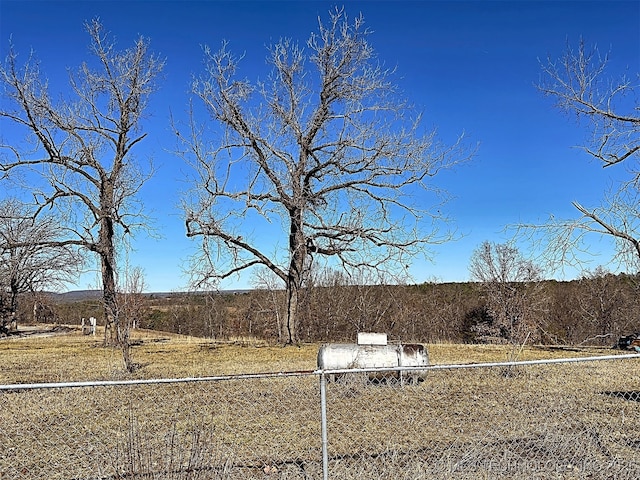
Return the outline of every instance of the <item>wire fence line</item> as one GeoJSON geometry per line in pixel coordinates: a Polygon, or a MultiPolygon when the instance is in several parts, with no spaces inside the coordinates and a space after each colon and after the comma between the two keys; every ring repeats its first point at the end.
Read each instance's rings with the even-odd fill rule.
{"type": "Polygon", "coordinates": [[[426,372],[426,379],[415,386],[402,380],[413,368],[333,370],[172,379],[8,385],[0,385],[0,479],[70,479],[284,479],[563,478],[640,479],[640,354],[559,360],[419,367],[426,372]]]}

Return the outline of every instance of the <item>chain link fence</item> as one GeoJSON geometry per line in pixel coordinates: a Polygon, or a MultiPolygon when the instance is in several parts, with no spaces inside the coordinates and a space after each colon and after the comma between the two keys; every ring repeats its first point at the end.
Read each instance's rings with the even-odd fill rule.
{"type": "Polygon", "coordinates": [[[0,480],[15,479],[284,479],[563,478],[593,478],[640,479],[640,354],[584,359],[428,367],[424,381],[411,385],[395,370],[324,371],[186,379],[0,386],[0,480]]]}

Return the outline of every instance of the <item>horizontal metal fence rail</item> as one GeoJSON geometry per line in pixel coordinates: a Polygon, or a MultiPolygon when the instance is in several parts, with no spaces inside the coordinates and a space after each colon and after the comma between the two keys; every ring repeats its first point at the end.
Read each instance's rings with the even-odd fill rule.
{"type": "Polygon", "coordinates": [[[8,384],[4,385],[0,384],[0,391],[51,389],[66,388],[80,388],[93,387],[116,386],[151,385],[188,383],[202,383],[235,380],[241,380],[294,377],[306,376],[319,374],[320,371],[308,370],[310,371],[288,372],[279,372],[244,374],[198,377],[171,378],[151,379],[121,380],[93,381],[65,382],[37,383],[27,384],[8,384]]]}
{"type": "Polygon", "coordinates": [[[0,385],[0,479],[172,479],[335,479],[386,478],[390,479],[449,478],[640,478],[640,353],[552,360],[369,369],[324,370],[166,379],[0,385]],[[420,381],[410,385],[407,381],[415,373],[420,381]]]}

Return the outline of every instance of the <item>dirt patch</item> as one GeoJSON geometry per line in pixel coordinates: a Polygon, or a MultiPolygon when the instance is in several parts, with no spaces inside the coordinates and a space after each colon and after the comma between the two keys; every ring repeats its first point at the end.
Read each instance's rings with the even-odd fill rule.
{"type": "Polygon", "coordinates": [[[70,326],[62,325],[56,325],[52,326],[22,326],[16,331],[10,331],[8,334],[0,336],[0,340],[11,339],[27,338],[48,337],[60,335],[67,335],[75,332],[76,329],[70,326]]]}

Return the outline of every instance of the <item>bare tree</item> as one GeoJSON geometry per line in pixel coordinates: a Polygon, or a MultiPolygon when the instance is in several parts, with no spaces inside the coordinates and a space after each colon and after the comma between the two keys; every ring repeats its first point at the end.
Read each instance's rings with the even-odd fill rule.
{"type": "Polygon", "coordinates": [[[582,343],[598,341],[611,345],[613,340],[623,333],[629,319],[626,311],[633,302],[627,302],[624,282],[602,267],[598,267],[593,271],[585,271],[579,280],[581,287],[581,294],[578,299],[580,317],[586,324],[589,335],[582,343]]]}
{"type": "Polygon", "coordinates": [[[477,325],[474,327],[479,336],[489,339],[502,339],[514,344],[522,344],[528,339],[535,339],[536,332],[546,305],[546,299],[541,288],[542,273],[534,263],[524,258],[517,248],[509,244],[497,244],[485,241],[473,254],[470,261],[470,271],[471,279],[480,283],[488,312],[492,320],[490,324],[477,325]]]}
{"type": "Polygon", "coordinates": [[[436,228],[441,216],[430,195],[442,201],[431,180],[442,169],[462,159],[460,144],[445,148],[437,142],[434,133],[420,134],[420,115],[412,116],[412,108],[399,97],[391,80],[392,72],[378,65],[361,16],[350,22],[342,11],[335,11],[308,40],[305,49],[287,38],[270,47],[266,58],[272,69],[268,79],[254,83],[238,78],[239,59],[231,54],[225,43],[217,53],[205,48],[206,73],[194,82],[193,91],[223,131],[221,137],[207,137],[209,132],[196,122],[193,112],[188,133],[176,131],[183,144],[183,156],[193,164],[197,173],[194,192],[184,203],[187,236],[203,238],[202,256],[196,263],[200,278],[225,278],[255,266],[267,267],[283,282],[287,294],[286,343],[296,343],[299,296],[314,256],[324,257],[348,267],[383,269],[407,266],[414,255],[423,253],[427,244],[450,239],[436,228]],[[267,242],[257,233],[260,228],[280,224],[286,237],[267,242]]]}
{"type": "Polygon", "coordinates": [[[258,269],[254,272],[253,285],[257,293],[263,293],[263,295],[256,295],[257,299],[256,302],[258,308],[256,314],[260,316],[265,316],[275,319],[276,331],[278,342],[282,343],[284,334],[283,321],[282,322],[284,307],[284,297],[279,279],[272,271],[263,267],[262,269],[258,269]]]}
{"type": "Polygon", "coordinates": [[[615,185],[605,196],[600,206],[587,207],[576,201],[573,204],[580,214],[579,218],[564,221],[552,218],[548,224],[543,226],[526,225],[548,233],[547,239],[550,253],[556,254],[551,258],[567,261],[574,258],[573,253],[581,249],[586,235],[595,233],[612,238],[616,241],[618,258],[637,272],[640,268],[640,191],[640,122],[638,98],[640,74],[633,71],[630,76],[612,78],[607,75],[608,55],[602,56],[596,47],[589,49],[581,40],[576,52],[569,44],[562,58],[557,60],[549,58],[542,65],[543,79],[538,88],[553,99],[560,110],[587,122],[590,136],[583,146],[584,150],[606,168],[626,168],[626,178],[615,185]]]}
{"type": "Polygon", "coordinates": [[[95,65],[83,63],[77,72],[69,74],[71,98],[55,102],[48,90],[47,82],[40,73],[38,62],[30,56],[21,67],[12,45],[5,64],[0,70],[0,76],[6,99],[0,111],[0,118],[23,132],[25,138],[33,142],[31,149],[23,149],[18,142],[2,144],[4,155],[0,161],[0,170],[7,178],[21,169],[37,174],[41,182],[29,185],[39,206],[36,216],[48,209],[55,209],[65,221],[64,240],[43,242],[53,246],[79,247],[97,255],[100,261],[105,321],[105,342],[118,343],[117,314],[116,284],[117,270],[117,240],[148,223],[136,198],[137,193],[151,174],[151,169],[144,171],[131,150],[146,137],[140,130],[149,95],[156,89],[156,80],[163,67],[163,61],[149,52],[149,41],[141,37],[128,49],[118,50],[97,19],[84,25],[91,39],[90,48],[95,65]]]}
{"type": "Polygon", "coordinates": [[[124,273],[124,286],[120,287],[117,299],[118,313],[117,317],[119,320],[115,326],[118,330],[119,345],[122,351],[125,367],[129,372],[133,372],[138,367],[133,361],[131,355],[131,331],[137,329],[146,311],[144,299],[144,292],[146,285],[143,270],[139,267],[127,268],[124,273]]]}
{"type": "Polygon", "coordinates": [[[76,249],[71,245],[53,245],[49,243],[59,238],[63,232],[52,215],[41,215],[35,221],[27,206],[14,199],[0,200],[0,328],[5,329],[8,323],[10,329],[17,329],[18,298],[21,294],[34,293],[48,288],[55,289],[72,280],[79,272],[81,265],[81,259],[76,249]]]}

